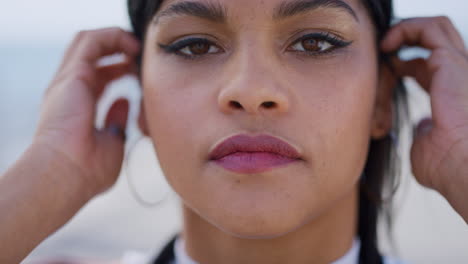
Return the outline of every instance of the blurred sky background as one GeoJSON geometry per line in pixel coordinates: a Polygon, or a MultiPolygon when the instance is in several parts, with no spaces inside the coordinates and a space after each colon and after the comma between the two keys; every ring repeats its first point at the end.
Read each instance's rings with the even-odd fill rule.
{"type": "MultiPolygon", "coordinates": [[[[11,1],[1,0],[0,17],[0,127],[0,173],[4,172],[21,154],[29,144],[37,121],[42,95],[57,68],[66,47],[78,30],[112,26],[118,26],[129,29],[126,7],[126,2],[122,0],[89,0],[71,1],[67,0],[11,1]]],[[[114,188],[91,201],[65,226],[39,246],[31,255],[29,259],[47,256],[78,256],[103,259],[120,257],[130,249],[155,254],[171,235],[179,230],[181,222],[177,196],[171,193],[161,206],[151,209],[139,205],[131,195],[124,172],[114,188]]],[[[440,195],[417,185],[410,174],[407,162],[402,183],[396,197],[397,212],[393,229],[395,249],[391,247],[387,239],[381,239],[383,250],[391,255],[395,255],[411,263],[468,263],[468,227],[440,195]]],[[[459,0],[395,0],[397,17],[446,15],[450,17],[467,40],[468,34],[467,2],[459,0]]],[[[416,86],[412,80],[407,80],[411,91],[410,98],[414,113],[413,118],[417,119],[429,113],[428,99],[416,86]]],[[[114,94],[125,93],[132,97],[137,89],[135,80],[128,79],[113,84],[114,94]]],[[[155,177],[145,178],[137,174],[140,191],[149,195],[155,192],[155,177]]],[[[156,167],[155,172],[142,172],[145,176],[159,174],[156,167]]],[[[401,155],[407,159],[407,148],[402,148],[401,155]]],[[[139,155],[147,157],[143,149],[139,155]]],[[[136,115],[134,106],[132,114],[136,115]]],[[[108,101],[112,100],[111,92],[108,101]]]]}

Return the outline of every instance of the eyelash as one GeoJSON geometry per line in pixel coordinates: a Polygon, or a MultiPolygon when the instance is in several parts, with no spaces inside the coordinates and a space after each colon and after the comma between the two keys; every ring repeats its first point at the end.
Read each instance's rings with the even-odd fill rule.
{"type": "MultiPolygon", "coordinates": [[[[289,46],[295,46],[305,40],[313,39],[319,42],[326,42],[332,46],[323,51],[311,51],[303,50],[305,51],[291,50],[288,46],[288,50],[299,53],[303,53],[309,56],[319,56],[327,54],[332,52],[338,49],[346,47],[350,45],[353,41],[345,41],[338,37],[329,33],[322,32],[324,33],[315,33],[307,34],[301,37],[295,41],[289,46]]],[[[219,52],[210,53],[206,53],[202,55],[187,54],[180,51],[182,50],[191,46],[191,45],[198,44],[208,45],[210,51],[213,46],[220,51],[222,51],[222,49],[210,40],[203,38],[195,37],[181,40],[172,44],[165,45],[160,43],[159,46],[162,50],[169,54],[174,54],[180,56],[185,59],[195,60],[204,56],[207,55],[219,53],[219,52]]]]}
{"type": "MultiPolygon", "coordinates": [[[[353,41],[345,41],[340,38],[337,36],[330,33],[320,32],[322,33],[313,33],[307,34],[301,37],[294,42],[291,46],[295,46],[305,40],[312,39],[313,39],[319,42],[323,42],[324,41],[332,46],[323,51],[310,51],[304,50],[305,51],[300,51],[290,50],[293,52],[300,52],[304,53],[309,56],[319,56],[327,54],[332,52],[338,49],[346,47],[353,43],[351,42],[353,41]]],[[[288,49],[289,51],[289,46],[288,49]]]]}
{"type": "Polygon", "coordinates": [[[211,41],[207,39],[203,38],[193,37],[195,38],[187,38],[169,45],[159,44],[160,47],[167,53],[171,54],[175,54],[187,59],[195,59],[205,55],[189,55],[181,52],[181,50],[190,46],[190,45],[197,44],[203,44],[211,46],[215,46],[219,49],[222,50],[211,41]]]}

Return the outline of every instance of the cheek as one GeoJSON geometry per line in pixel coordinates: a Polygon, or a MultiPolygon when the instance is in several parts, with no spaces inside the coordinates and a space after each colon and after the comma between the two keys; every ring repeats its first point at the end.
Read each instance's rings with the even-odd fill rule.
{"type": "Polygon", "coordinates": [[[349,184],[357,180],[362,171],[367,155],[377,83],[377,65],[374,57],[370,57],[363,52],[358,51],[336,61],[330,60],[326,63],[310,63],[306,65],[301,65],[300,69],[294,69],[295,75],[291,74],[294,87],[301,87],[297,104],[298,122],[302,120],[303,131],[307,131],[303,140],[310,142],[309,149],[313,152],[309,155],[314,159],[317,169],[323,173],[319,181],[324,181],[322,186],[332,192],[338,189],[337,184],[349,184]]]}
{"type": "MultiPolygon", "coordinates": [[[[215,133],[207,132],[206,127],[215,127],[203,125],[207,123],[215,123],[209,119],[213,114],[213,104],[210,100],[211,96],[208,88],[209,82],[193,83],[193,76],[197,76],[197,69],[192,69],[192,74],[188,75],[180,74],[180,71],[175,71],[176,67],[170,67],[162,60],[155,59],[144,66],[142,84],[144,88],[143,96],[149,133],[154,142],[155,147],[161,167],[170,184],[180,193],[189,192],[184,187],[194,185],[196,177],[186,177],[196,172],[201,171],[205,161],[206,151],[201,144],[200,139],[208,138],[215,133]]],[[[206,76],[199,79],[206,80],[206,76]]]]}

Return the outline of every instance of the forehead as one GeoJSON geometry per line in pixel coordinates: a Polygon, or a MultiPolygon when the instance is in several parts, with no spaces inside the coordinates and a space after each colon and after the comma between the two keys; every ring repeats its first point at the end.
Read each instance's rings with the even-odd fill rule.
{"type": "MultiPolygon", "coordinates": [[[[278,4],[290,2],[297,2],[297,0],[234,0],[236,1],[230,0],[161,0],[161,7],[163,7],[174,3],[186,1],[195,2],[214,3],[218,3],[222,4],[226,6],[232,5],[233,6],[244,6],[248,5],[250,6],[254,5],[263,7],[272,6],[277,6],[278,4]]],[[[362,0],[339,0],[352,6],[357,6],[362,0]]],[[[317,2],[329,2],[324,0],[320,0],[317,2]]]]}
{"type": "MultiPolygon", "coordinates": [[[[234,0],[163,0],[158,12],[173,11],[172,7],[180,6],[184,4],[199,4],[210,7],[219,11],[218,14],[224,17],[241,16],[259,17],[268,16],[273,18],[280,14],[286,14],[289,12],[295,13],[298,9],[307,10],[324,8],[322,9],[332,9],[338,12],[346,12],[357,20],[362,16],[365,16],[365,10],[363,7],[361,0],[234,0]]],[[[180,11],[183,9],[179,8],[176,10],[180,11]]],[[[170,12],[174,14],[178,12],[170,12]]]]}

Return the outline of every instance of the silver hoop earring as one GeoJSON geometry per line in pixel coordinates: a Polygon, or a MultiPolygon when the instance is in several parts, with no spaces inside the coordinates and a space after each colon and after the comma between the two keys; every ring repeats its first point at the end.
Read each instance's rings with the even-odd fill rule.
{"type": "Polygon", "coordinates": [[[124,165],[130,191],[138,203],[145,207],[152,208],[161,204],[167,197],[170,192],[170,187],[165,178],[160,168],[158,160],[155,153],[152,141],[149,137],[141,136],[130,145],[126,154],[124,165]],[[137,160],[140,165],[136,167],[139,171],[139,180],[145,182],[141,185],[147,186],[158,187],[151,191],[151,193],[156,193],[159,191],[160,195],[152,201],[145,200],[139,193],[131,176],[135,173],[135,163],[137,160]]]}

